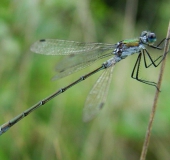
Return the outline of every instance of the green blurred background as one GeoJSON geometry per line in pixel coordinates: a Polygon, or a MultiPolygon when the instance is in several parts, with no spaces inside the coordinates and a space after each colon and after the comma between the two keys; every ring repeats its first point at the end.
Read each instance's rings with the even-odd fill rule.
{"type": "MultiPolygon", "coordinates": [[[[115,43],[125,38],[129,38],[138,37],[143,30],[149,30],[155,32],[159,41],[166,36],[170,15],[170,7],[169,0],[151,0],[147,1],[137,0],[121,0],[117,1],[105,0],[26,0],[15,0],[11,1],[5,0],[1,0],[0,5],[0,107],[0,125],[14,117],[34,104],[64,86],[101,65],[103,60],[77,73],[57,81],[51,81],[51,77],[55,76],[55,66],[62,57],[37,55],[33,53],[29,50],[31,44],[37,40],[43,38],[53,38],[71,40],[86,42],[96,42],[115,43]]],[[[82,111],[84,103],[89,92],[95,82],[101,73],[98,73],[59,96],[21,121],[0,137],[0,159],[6,160],[11,159],[38,160],[36,159],[79,160],[123,160],[127,159],[134,160],[139,159],[147,127],[155,92],[155,88],[135,81],[130,76],[137,56],[134,55],[116,65],[106,104],[97,118],[88,123],[82,123],[82,111]]],[[[157,110],[152,131],[152,135],[147,156],[147,160],[168,160],[170,156],[170,100],[169,95],[170,85],[169,83],[170,79],[169,68],[170,61],[168,56],[157,110]]],[[[148,73],[142,72],[142,77],[156,81],[159,73],[159,67],[148,73]]],[[[153,54],[157,52],[152,49],[149,51],[153,54]]]]}

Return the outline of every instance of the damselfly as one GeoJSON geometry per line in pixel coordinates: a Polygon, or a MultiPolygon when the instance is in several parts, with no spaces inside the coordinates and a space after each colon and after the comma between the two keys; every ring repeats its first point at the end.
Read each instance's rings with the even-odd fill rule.
{"type": "Polygon", "coordinates": [[[157,67],[165,57],[162,55],[153,60],[153,59],[145,47],[147,46],[152,48],[161,50],[162,48],[159,46],[167,39],[164,39],[156,46],[153,45],[156,40],[156,34],[148,31],[143,31],[139,38],[123,40],[115,44],[95,43],[82,43],[73,41],[69,41],[53,39],[43,39],[34,43],[31,47],[31,51],[39,54],[50,55],[68,55],[57,65],[56,69],[57,73],[54,79],[58,79],[69,75],[92,64],[93,63],[98,60],[106,57],[113,56],[105,62],[98,68],[87,74],[82,76],[78,79],[72,83],[59,90],[46,98],[42,100],[28,109],[0,127],[0,135],[7,131],[8,129],[33,111],[46,103],[55,97],[64,92],[71,87],[84,80],[99,71],[104,70],[104,71],[99,78],[88,95],[83,112],[83,121],[89,121],[94,118],[104,105],[107,95],[112,76],[113,69],[116,63],[120,61],[130,55],[137,53],[138,55],[137,59],[132,72],[131,77],[139,81],[157,88],[157,83],[141,79],[139,76],[140,63],[143,56],[144,66],[147,68],[151,66],[157,67]],[[149,64],[146,60],[146,57],[150,61],[149,64]]]}

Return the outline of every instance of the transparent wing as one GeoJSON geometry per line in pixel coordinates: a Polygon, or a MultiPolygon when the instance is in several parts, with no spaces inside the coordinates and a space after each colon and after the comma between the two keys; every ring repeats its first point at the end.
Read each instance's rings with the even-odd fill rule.
{"type": "Polygon", "coordinates": [[[87,122],[93,119],[98,113],[102,108],[103,107],[106,100],[110,84],[112,76],[114,65],[105,70],[99,78],[94,86],[90,92],[86,100],[85,106],[83,110],[83,121],[86,122],[87,122]]]}
{"type": "Polygon", "coordinates": [[[88,53],[84,54],[77,55],[73,56],[67,56],[57,64],[56,68],[55,68],[57,73],[56,76],[53,77],[53,81],[55,79],[58,79],[67,76],[84,68],[92,64],[96,61],[103,58],[113,55],[112,52],[113,51],[107,50],[106,51],[100,50],[96,50],[94,51],[89,51],[88,53]]]}
{"type": "Polygon", "coordinates": [[[32,51],[39,54],[52,55],[64,55],[77,54],[86,53],[93,50],[97,50],[102,48],[103,50],[107,49],[113,50],[115,47],[116,46],[112,44],[98,43],[84,43],[72,41],[61,40],[55,39],[42,39],[42,40],[35,42],[31,47],[31,51],[32,51]]]}
{"type": "Polygon", "coordinates": [[[69,55],[66,57],[61,61],[57,64],[56,69],[57,74],[56,75],[53,79],[58,79],[67,76],[84,68],[90,65],[96,61],[96,60],[110,56],[113,54],[113,50],[115,49],[116,45],[111,44],[99,43],[84,43],[72,41],[59,40],[55,39],[48,39],[44,40],[41,40],[34,43],[31,47],[31,51],[35,52],[36,53],[48,55],[69,55]]]}

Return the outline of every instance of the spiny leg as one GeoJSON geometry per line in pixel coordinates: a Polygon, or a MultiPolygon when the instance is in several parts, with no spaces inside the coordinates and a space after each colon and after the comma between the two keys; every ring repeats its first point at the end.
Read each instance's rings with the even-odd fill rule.
{"type": "MultiPolygon", "coordinates": [[[[144,49],[143,53],[144,57],[144,62],[147,62],[146,61],[146,60],[144,52],[145,50],[145,52],[148,56],[151,62],[152,63],[148,65],[145,63],[145,67],[148,68],[152,65],[154,65],[154,67],[160,66],[158,65],[163,61],[166,56],[166,54],[170,51],[168,51],[163,55],[159,56],[156,60],[153,60],[148,51],[146,50],[148,49],[144,49]],[[157,64],[154,62],[157,62],[161,57],[161,59],[157,64]]],[[[170,40],[170,38],[166,38],[162,39],[162,40],[157,46],[149,45],[148,46],[153,48],[156,49],[162,50],[162,47],[158,47],[166,40],[170,40]]]]}
{"type": "Polygon", "coordinates": [[[148,51],[146,50],[148,49],[144,49],[142,52],[144,59],[144,63],[146,68],[149,68],[152,64],[154,67],[158,67],[161,62],[162,62],[165,57],[163,55],[159,56],[156,60],[153,60],[148,51]],[[151,62],[148,66],[145,55],[146,53],[148,57],[151,62]],[[161,57],[161,59],[157,64],[154,62],[157,62],[161,57]],[[163,58],[162,59],[162,57],[163,57],[163,58]]]}
{"type": "MultiPolygon", "coordinates": [[[[136,80],[149,85],[154,86],[159,90],[157,87],[157,83],[145,80],[139,78],[139,74],[140,64],[142,56],[142,53],[140,52],[134,66],[131,76],[133,79],[137,79],[136,80]]],[[[145,61],[144,63],[146,63],[145,61]]]]}

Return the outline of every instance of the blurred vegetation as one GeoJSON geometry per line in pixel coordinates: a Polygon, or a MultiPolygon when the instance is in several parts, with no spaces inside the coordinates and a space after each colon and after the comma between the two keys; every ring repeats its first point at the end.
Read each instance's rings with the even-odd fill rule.
{"type": "MultiPolygon", "coordinates": [[[[14,117],[34,104],[62,87],[70,83],[84,74],[94,69],[101,64],[103,60],[75,74],[57,81],[50,81],[51,77],[55,74],[54,68],[56,63],[63,57],[44,56],[31,53],[29,49],[31,44],[35,41],[42,38],[52,38],[72,40],[86,42],[96,42],[115,43],[125,38],[138,37],[143,30],[150,30],[156,33],[158,41],[165,37],[170,17],[170,6],[168,0],[151,0],[147,1],[131,0],[121,0],[117,1],[105,0],[86,0],[80,1],[72,0],[15,0],[11,1],[5,0],[1,0],[0,5],[0,99],[1,106],[0,109],[0,123],[2,124],[14,117]]],[[[100,74],[99,73],[74,87],[37,110],[21,121],[0,137],[0,158],[4,160],[13,159],[35,160],[40,159],[75,160],[99,160],[114,159],[123,160],[127,159],[134,160],[139,159],[143,143],[155,92],[155,88],[140,83],[130,78],[131,72],[136,58],[135,54],[116,65],[109,93],[106,104],[102,111],[94,120],[89,123],[82,123],[82,109],[87,95],[96,80],[100,74]]],[[[163,81],[156,115],[153,128],[147,159],[162,160],[168,160],[170,156],[169,148],[170,148],[170,107],[169,91],[170,89],[169,58],[167,58],[167,64],[163,81]]],[[[159,70],[158,67],[148,74],[142,73],[146,79],[152,78],[157,81],[159,70]]],[[[154,54],[156,50],[150,50],[154,54]]]]}

